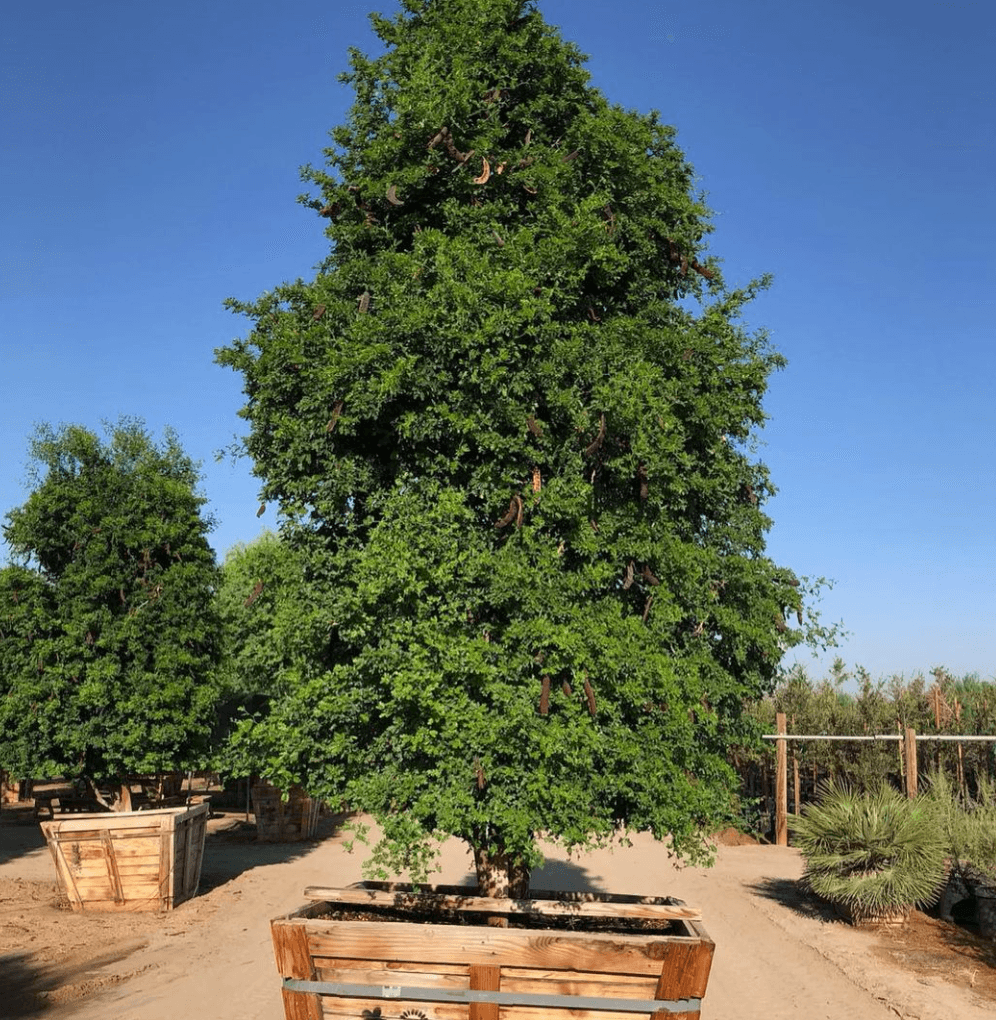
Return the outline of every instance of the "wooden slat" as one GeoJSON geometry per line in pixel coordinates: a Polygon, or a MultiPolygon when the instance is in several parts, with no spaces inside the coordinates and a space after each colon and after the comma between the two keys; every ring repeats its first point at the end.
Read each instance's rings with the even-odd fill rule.
{"type": "Polygon", "coordinates": [[[327,922],[309,921],[311,953],[316,956],[361,958],[438,963],[461,961],[471,964],[501,964],[557,969],[658,975],[670,944],[682,942],[681,938],[589,934],[466,926],[417,925],[398,922],[327,922]]]}
{"type": "MultiPolygon", "coordinates": [[[[323,1014],[322,1005],[317,995],[293,992],[282,988],[282,994],[285,1020],[323,1020],[323,1014]]],[[[354,1017],[359,1015],[353,1013],[354,1017]]]]}
{"type": "MultiPolygon", "coordinates": [[[[501,967],[496,965],[471,965],[469,969],[469,989],[477,991],[501,991],[501,967]]],[[[494,1003],[488,1003],[472,1002],[469,1009],[469,1020],[499,1020],[499,1006],[494,1003]]]]}
{"type": "Polygon", "coordinates": [[[701,910],[682,905],[645,903],[621,903],[597,900],[569,902],[559,900],[519,899],[497,899],[472,895],[442,895],[383,891],[363,888],[338,888],[314,886],[306,888],[304,894],[306,899],[324,902],[400,908],[422,904],[429,908],[438,908],[456,911],[495,914],[522,914],[550,916],[611,917],[675,920],[701,920],[701,910]]]}
{"type": "Polygon", "coordinates": [[[272,922],[271,927],[277,969],[281,977],[314,980],[315,970],[313,959],[314,951],[310,944],[309,933],[304,923],[292,921],[272,922]]]}
{"type": "MultiPolygon", "coordinates": [[[[399,1020],[404,1013],[427,1016],[430,1020],[468,1020],[468,1005],[464,1003],[429,1003],[422,1001],[326,997],[320,997],[322,1015],[327,1018],[350,1018],[356,1020],[364,1014],[376,1016],[383,1020],[399,1020]]],[[[555,1010],[548,1007],[504,1006],[500,1009],[503,1020],[556,1020],[560,1016],[570,1020],[637,1020],[639,1014],[606,1010],[560,1009],[555,1010]]]]}

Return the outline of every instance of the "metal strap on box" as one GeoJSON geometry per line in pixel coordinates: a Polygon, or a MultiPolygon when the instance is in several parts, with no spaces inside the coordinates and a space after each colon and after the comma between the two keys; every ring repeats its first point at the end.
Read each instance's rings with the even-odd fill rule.
{"type": "Polygon", "coordinates": [[[415,986],[384,986],[315,981],[285,978],[283,984],[284,990],[336,997],[455,1003],[490,1003],[499,1005],[610,1011],[647,1014],[663,1010],[678,1013],[700,1011],[701,998],[690,998],[679,1000],[640,1000],[617,998],[482,991],[466,989],[444,989],[415,986]]]}

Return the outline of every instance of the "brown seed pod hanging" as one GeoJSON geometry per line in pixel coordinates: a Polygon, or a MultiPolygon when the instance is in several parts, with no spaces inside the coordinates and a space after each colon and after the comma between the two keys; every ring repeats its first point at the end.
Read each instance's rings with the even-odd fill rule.
{"type": "Polygon", "coordinates": [[[312,315],[312,321],[316,321],[321,318],[324,314],[326,310],[326,305],[322,304],[317,307],[314,311],[312,315]]]}
{"type": "Polygon", "coordinates": [[[647,466],[642,462],[638,466],[637,475],[639,494],[640,501],[647,501],[649,492],[647,466]]]}
{"type": "Polygon", "coordinates": [[[340,398],[334,405],[330,419],[326,427],[326,433],[331,433],[334,429],[343,409],[344,403],[340,398]]]}
{"type": "Polygon", "coordinates": [[[715,274],[713,270],[693,260],[691,264],[692,269],[710,281],[714,278],[715,274]]]}
{"type": "Polygon", "coordinates": [[[543,431],[536,421],[534,417],[531,416],[527,418],[527,426],[529,431],[538,438],[543,437],[543,431]]]}
{"type": "Polygon", "coordinates": [[[517,497],[513,497],[510,501],[508,510],[504,516],[496,523],[495,528],[504,528],[515,519],[517,510],[516,501],[517,497]]]}
{"type": "Polygon", "coordinates": [[[580,150],[575,150],[570,153],[564,156],[562,160],[565,163],[572,162],[578,155],[580,150]]]}
{"type": "Polygon", "coordinates": [[[647,565],[644,565],[641,572],[642,577],[652,586],[658,586],[660,582],[647,565]]]}
{"type": "Polygon", "coordinates": [[[592,687],[587,676],[585,676],[584,683],[584,690],[590,715],[594,718],[597,710],[595,698],[592,687]]]}
{"type": "Polygon", "coordinates": [[[523,521],[523,502],[520,496],[517,495],[513,498],[516,505],[516,528],[521,529],[523,521]]]}
{"type": "Polygon", "coordinates": [[[561,688],[565,696],[571,697],[573,694],[573,690],[571,684],[566,680],[562,682],[561,688]]]}
{"type": "Polygon", "coordinates": [[[338,202],[327,204],[319,210],[319,215],[324,216],[322,217],[333,219],[338,215],[341,210],[341,203],[338,202]]]}
{"type": "Polygon", "coordinates": [[[591,456],[598,451],[604,440],[606,433],[606,422],[605,413],[600,413],[599,429],[595,439],[584,450],[586,456],[591,456]]]}
{"type": "Polygon", "coordinates": [[[624,590],[628,590],[632,586],[634,579],[634,563],[631,559],[626,567],[625,578],[622,586],[624,590]]]}
{"type": "Polygon", "coordinates": [[[540,714],[544,716],[548,715],[549,709],[550,683],[550,677],[545,675],[542,679],[541,692],[539,707],[540,714]]]}
{"type": "Polygon", "coordinates": [[[252,592],[244,602],[244,606],[248,607],[255,601],[264,589],[264,581],[257,581],[252,592]]]}
{"type": "Polygon", "coordinates": [[[534,493],[540,493],[542,486],[541,472],[539,466],[534,466],[532,472],[532,488],[534,493]]]}
{"type": "Polygon", "coordinates": [[[485,184],[489,179],[491,175],[491,170],[489,162],[486,157],[482,157],[483,165],[482,173],[473,179],[473,183],[480,185],[485,184]]]}
{"type": "Polygon", "coordinates": [[[395,206],[403,206],[404,202],[397,197],[396,186],[392,184],[387,188],[386,197],[389,203],[395,206]]]}
{"type": "Polygon", "coordinates": [[[642,622],[646,624],[650,610],[654,600],[654,595],[652,594],[647,598],[642,616],[642,622]]]}
{"type": "Polygon", "coordinates": [[[474,762],[476,777],[476,784],[478,789],[481,790],[486,786],[486,779],[479,757],[475,757],[474,762]]]}
{"type": "Polygon", "coordinates": [[[532,134],[532,130],[530,127],[526,132],[524,145],[528,146],[531,144],[532,134]]]}
{"type": "Polygon", "coordinates": [[[358,298],[357,310],[359,314],[366,314],[369,310],[371,302],[372,296],[369,291],[365,290],[358,298]]]}
{"type": "Polygon", "coordinates": [[[431,150],[433,148],[438,144],[446,139],[449,134],[448,128],[444,126],[431,138],[427,144],[427,149],[431,150]]]}
{"type": "Polygon", "coordinates": [[[256,518],[261,517],[265,513],[266,509],[266,502],[261,503],[256,513],[256,518]]]}

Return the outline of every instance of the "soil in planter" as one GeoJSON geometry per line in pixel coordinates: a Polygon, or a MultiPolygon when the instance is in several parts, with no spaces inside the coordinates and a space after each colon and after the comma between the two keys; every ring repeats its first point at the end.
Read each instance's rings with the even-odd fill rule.
{"type": "MultiPolygon", "coordinates": [[[[683,936],[687,934],[684,923],[670,919],[590,916],[508,914],[508,928],[630,935],[653,934],[683,936]]],[[[484,926],[491,915],[484,912],[455,911],[436,908],[396,907],[337,905],[334,909],[315,915],[314,920],[353,921],[390,921],[427,924],[447,924],[461,926],[484,926]]]]}

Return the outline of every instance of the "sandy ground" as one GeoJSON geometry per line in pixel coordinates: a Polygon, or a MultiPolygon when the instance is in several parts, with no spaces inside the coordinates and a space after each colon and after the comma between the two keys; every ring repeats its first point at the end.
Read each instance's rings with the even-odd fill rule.
{"type": "MultiPolygon", "coordinates": [[[[200,895],[167,915],[76,914],[59,908],[52,862],[36,824],[6,812],[0,822],[0,1018],[39,1016],[53,1020],[174,1020],[178,1016],[241,1020],[281,1020],[283,1013],[267,923],[301,905],[305,885],[344,885],[361,878],[359,854],[346,854],[334,818],[323,819],[319,840],[303,844],[260,844],[238,815],[211,819],[200,895]]],[[[800,896],[795,883],[803,868],[796,850],[755,845],[721,846],[714,869],[674,868],[663,847],[639,838],[631,848],[593,853],[571,861],[555,851],[533,881],[536,888],[596,890],[677,896],[702,910],[706,928],[717,944],[702,1020],[895,1020],[990,1020],[996,1013],[996,947],[920,914],[905,933],[856,930],[800,896]]],[[[470,858],[459,843],[445,846],[439,882],[470,881],[470,858]]]]}

